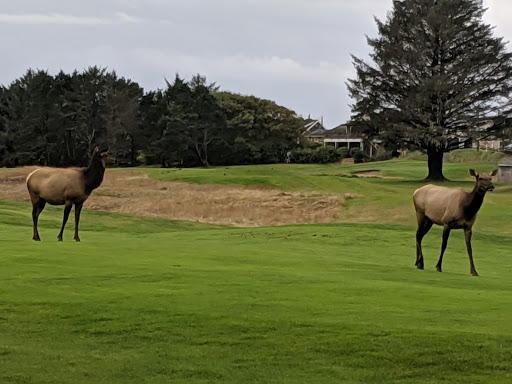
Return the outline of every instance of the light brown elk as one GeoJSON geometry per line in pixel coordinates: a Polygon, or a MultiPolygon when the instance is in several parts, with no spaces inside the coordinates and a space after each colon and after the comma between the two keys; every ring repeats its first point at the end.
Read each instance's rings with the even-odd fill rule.
{"type": "Polygon", "coordinates": [[[45,167],[37,169],[28,175],[26,181],[27,187],[33,207],[32,211],[33,225],[33,240],[40,241],[40,237],[37,228],[38,218],[47,203],[54,205],[65,205],[62,226],[57,240],[62,241],[63,232],[71,210],[73,205],[75,206],[75,227],[74,240],[80,241],[78,230],[80,215],[83,204],[95,188],[99,187],[103,179],[106,166],[114,163],[115,161],[108,153],[108,149],[99,151],[97,147],[94,151],[89,167],[83,168],[57,168],[45,167]]]}
{"type": "Polygon", "coordinates": [[[470,273],[474,276],[478,276],[473,260],[471,242],[472,228],[479,210],[483,202],[486,192],[494,190],[491,177],[496,175],[497,169],[490,174],[482,173],[478,174],[470,168],[469,174],[477,180],[474,188],[470,193],[460,188],[450,188],[433,185],[426,185],[416,190],[413,195],[413,199],[417,217],[418,227],[416,234],[416,266],[419,270],[424,268],[424,262],[421,244],[423,238],[434,224],[443,226],[441,253],[436,268],[441,273],[443,256],[446,248],[451,229],[464,229],[465,239],[470,266],[470,273]]]}

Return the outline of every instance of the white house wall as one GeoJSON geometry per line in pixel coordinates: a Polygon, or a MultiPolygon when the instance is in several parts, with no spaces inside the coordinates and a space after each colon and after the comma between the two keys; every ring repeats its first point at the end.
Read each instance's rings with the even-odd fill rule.
{"type": "Polygon", "coordinates": [[[347,143],[345,144],[353,143],[359,143],[359,146],[361,150],[364,150],[363,140],[361,139],[347,139],[325,138],[324,141],[324,146],[325,146],[329,143],[333,143],[335,144],[335,148],[337,148],[340,146],[337,144],[341,143],[347,143]]]}

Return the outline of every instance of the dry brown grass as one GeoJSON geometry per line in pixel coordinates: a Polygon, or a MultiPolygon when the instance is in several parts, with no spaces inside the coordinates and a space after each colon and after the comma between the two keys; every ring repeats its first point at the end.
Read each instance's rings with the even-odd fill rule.
{"type": "MultiPolygon", "coordinates": [[[[89,196],[84,208],[89,209],[147,216],[247,227],[256,226],[313,223],[328,223],[337,219],[345,200],[357,196],[349,194],[341,195],[324,195],[317,193],[286,192],[265,188],[240,186],[202,185],[152,180],[144,172],[132,170],[107,171],[103,184],[89,196]]],[[[25,184],[25,178],[36,167],[29,167],[0,172],[0,200],[30,201],[25,184]]]]}

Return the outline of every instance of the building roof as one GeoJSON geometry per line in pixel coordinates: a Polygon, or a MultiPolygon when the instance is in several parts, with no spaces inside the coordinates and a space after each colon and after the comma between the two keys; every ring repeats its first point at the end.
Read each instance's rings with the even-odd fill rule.
{"type": "Polygon", "coordinates": [[[365,136],[355,128],[349,124],[341,124],[331,129],[326,129],[319,120],[309,118],[304,120],[305,122],[305,129],[304,134],[309,137],[320,137],[332,139],[363,139],[365,136]]]}
{"type": "Polygon", "coordinates": [[[501,160],[498,165],[501,166],[512,166],[512,155],[501,160]]]}
{"type": "Polygon", "coordinates": [[[332,138],[341,138],[360,139],[364,137],[364,135],[360,133],[353,127],[348,124],[341,124],[330,130],[326,131],[325,136],[325,137],[332,138]]]}
{"type": "Polygon", "coordinates": [[[321,121],[308,118],[309,119],[305,119],[305,132],[312,132],[316,131],[320,129],[325,131],[325,129],[322,124],[321,121]]]}

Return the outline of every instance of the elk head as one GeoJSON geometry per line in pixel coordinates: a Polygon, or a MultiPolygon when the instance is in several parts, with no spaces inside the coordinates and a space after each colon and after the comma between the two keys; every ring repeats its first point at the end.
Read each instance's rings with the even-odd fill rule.
{"type": "Polygon", "coordinates": [[[492,177],[496,175],[497,174],[497,170],[495,170],[488,174],[486,173],[477,173],[472,169],[470,169],[469,172],[470,175],[475,177],[476,179],[476,189],[479,191],[484,193],[488,191],[493,191],[495,188],[492,182],[492,177]]]}

